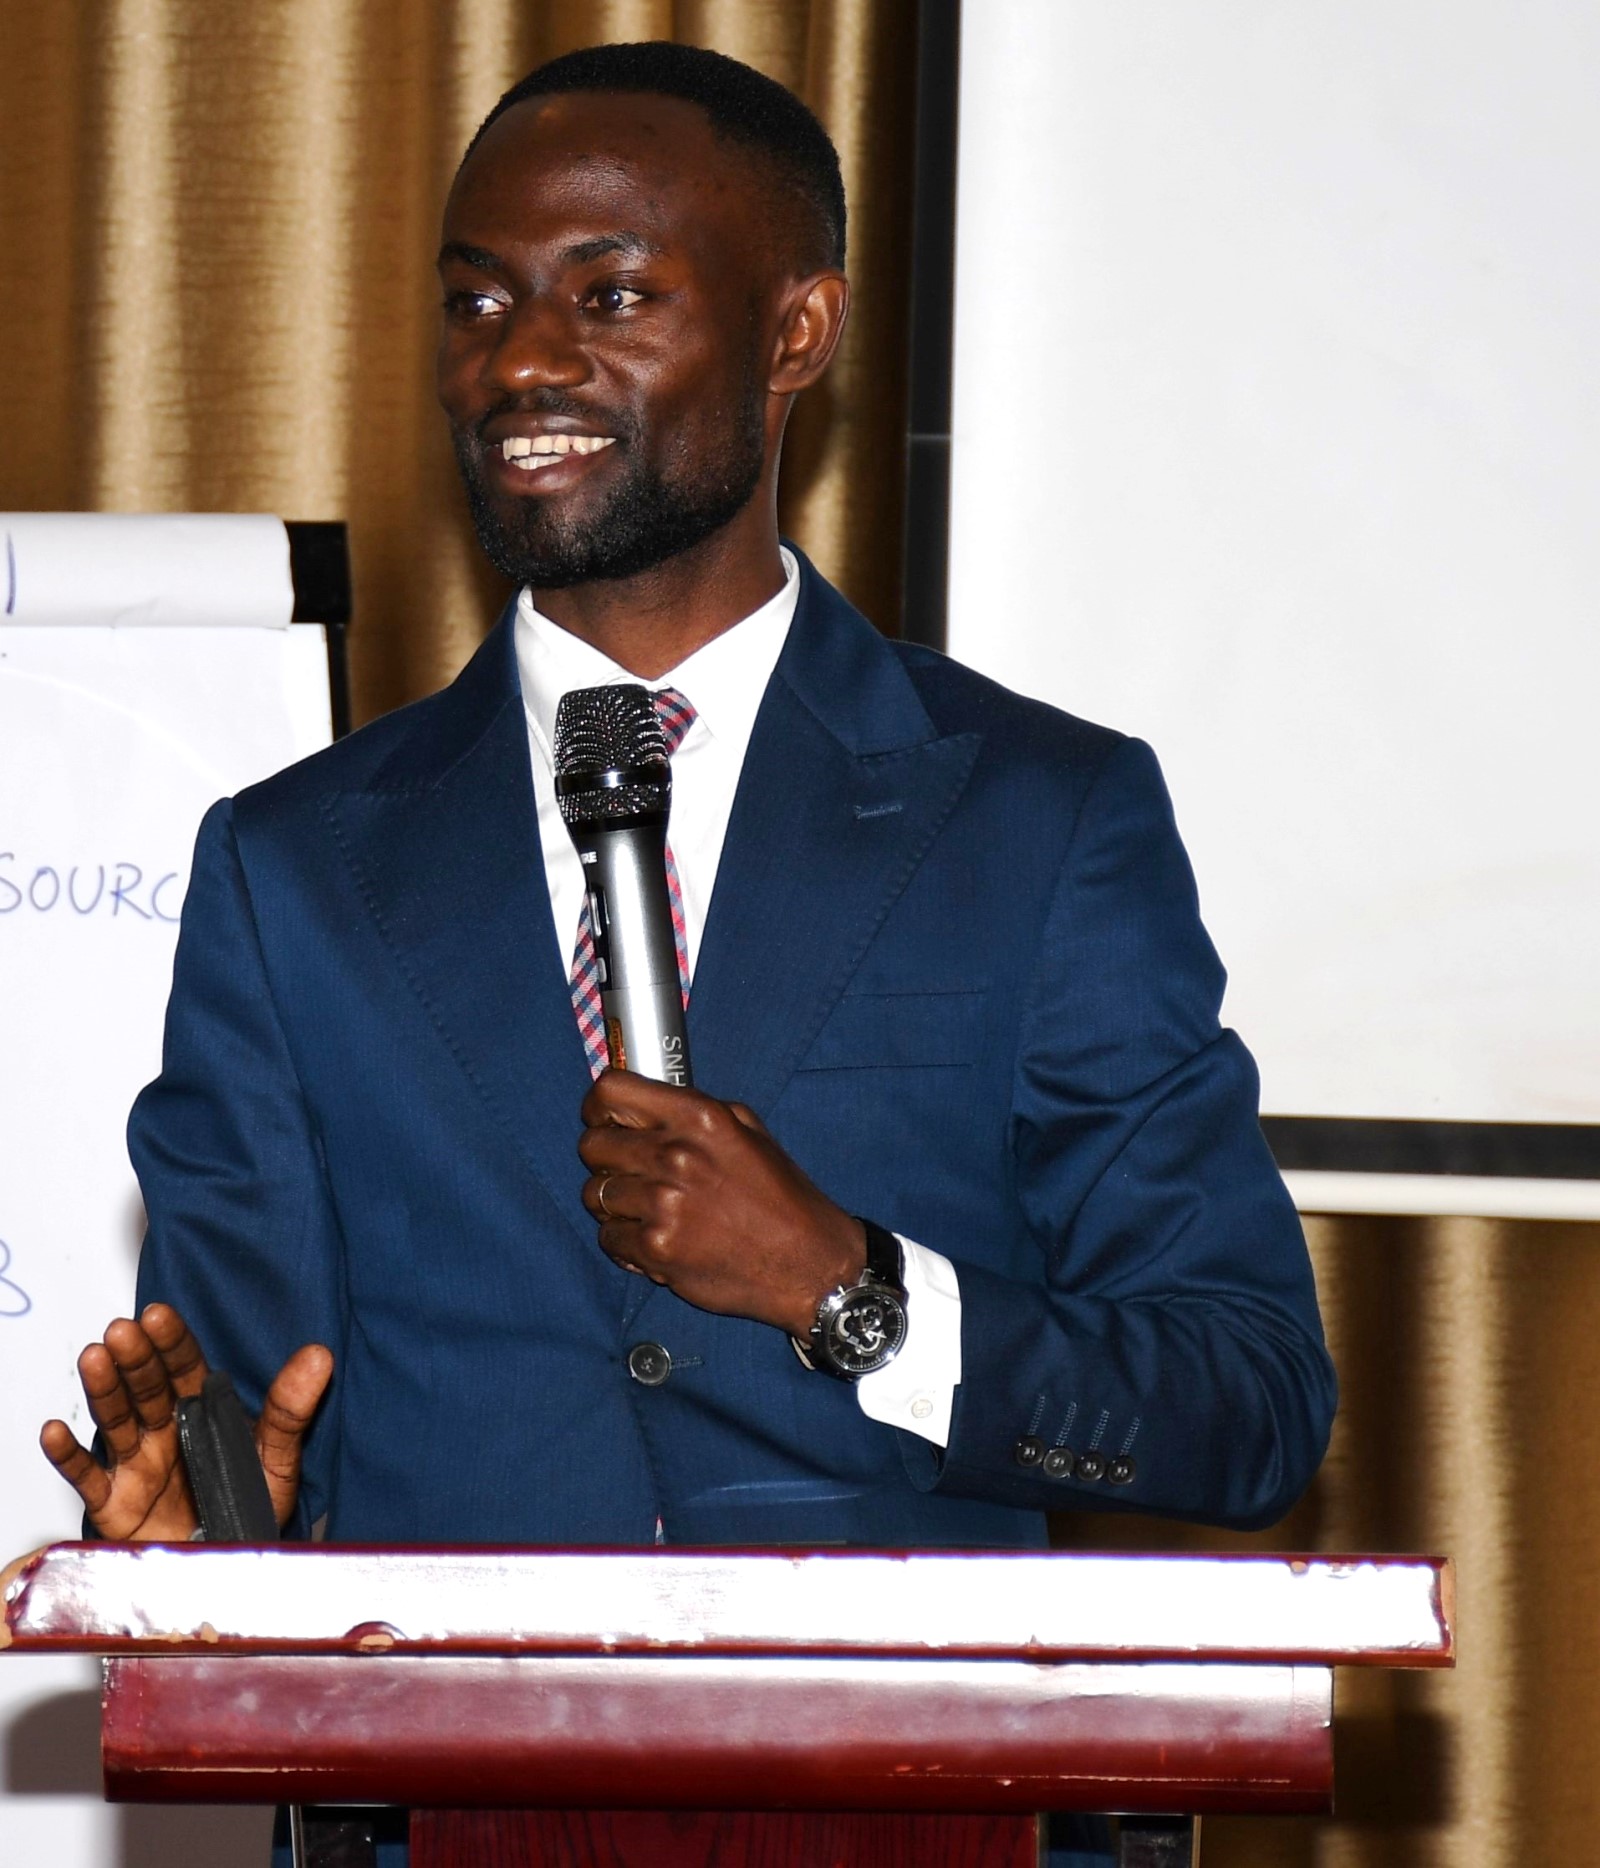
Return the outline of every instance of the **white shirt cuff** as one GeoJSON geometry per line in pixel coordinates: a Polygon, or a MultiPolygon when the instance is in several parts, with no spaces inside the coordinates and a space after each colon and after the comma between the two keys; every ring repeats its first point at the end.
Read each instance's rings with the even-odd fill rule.
{"type": "Polygon", "coordinates": [[[961,1301],[955,1267],[942,1256],[901,1237],[904,1282],[907,1294],[907,1338],[898,1355],[882,1369],[862,1377],[855,1386],[862,1411],[876,1421],[915,1433],[942,1448],[948,1444],[954,1390],[961,1380],[961,1301]]]}

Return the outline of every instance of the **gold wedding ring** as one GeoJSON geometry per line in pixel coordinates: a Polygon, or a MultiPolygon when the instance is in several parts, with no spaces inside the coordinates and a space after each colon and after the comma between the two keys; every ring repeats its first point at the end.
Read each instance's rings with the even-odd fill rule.
{"type": "Polygon", "coordinates": [[[606,1199],[606,1190],[615,1175],[608,1173],[600,1182],[597,1188],[596,1199],[602,1214],[609,1219],[617,1217],[608,1206],[606,1199]]]}

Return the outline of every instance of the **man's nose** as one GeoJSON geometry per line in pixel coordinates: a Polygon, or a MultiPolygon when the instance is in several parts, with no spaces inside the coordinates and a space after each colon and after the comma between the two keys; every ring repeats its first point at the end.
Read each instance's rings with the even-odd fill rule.
{"type": "Polygon", "coordinates": [[[581,343],[576,316],[545,299],[530,299],[515,307],[502,324],[500,338],[489,360],[489,371],[496,385],[514,391],[543,386],[570,386],[586,381],[591,367],[581,343]]]}

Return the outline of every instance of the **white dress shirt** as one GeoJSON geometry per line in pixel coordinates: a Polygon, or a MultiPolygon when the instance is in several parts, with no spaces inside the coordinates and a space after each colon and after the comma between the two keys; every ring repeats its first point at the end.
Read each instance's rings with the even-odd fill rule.
{"type": "MultiPolygon", "coordinates": [[[[683,899],[691,982],[733,803],[756,714],[790,628],[798,598],[798,565],[790,552],[783,550],[784,588],[763,606],[647,686],[676,689],[695,709],[695,720],[672,759],[672,796],[669,835],[683,899]]],[[[532,772],[549,897],[562,954],[571,963],[584,895],[582,866],[562,820],[554,789],[553,738],[558,703],[569,690],[640,679],[538,612],[526,588],[519,595],[515,624],[515,647],[530,741],[532,772]]],[[[942,1447],[947,1444],[954,1390],[961,1378],[959,1289],[954,1267],[942,1256],[902,1238],[908,1319],[907,1341],[892,1363],[856,1383],[857,1398],[870,1418],[915,1432],[942,1447]]]]}

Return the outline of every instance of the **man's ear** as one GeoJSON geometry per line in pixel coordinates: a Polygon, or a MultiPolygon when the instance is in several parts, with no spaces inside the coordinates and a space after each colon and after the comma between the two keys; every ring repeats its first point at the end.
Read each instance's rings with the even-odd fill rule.
{"type": "Polygon", "coordinates": [[[848,315],[850,295],[848,282],[843,274],[829,270],[796,283],[785,307],[768,389],[774,394],[792,396],[811,386],[823,375],[835,352],[848,315]]]}

